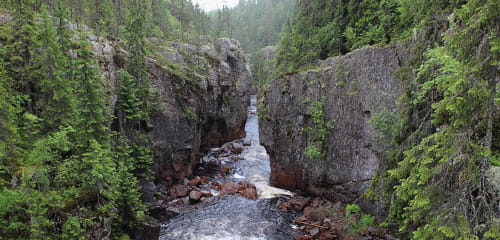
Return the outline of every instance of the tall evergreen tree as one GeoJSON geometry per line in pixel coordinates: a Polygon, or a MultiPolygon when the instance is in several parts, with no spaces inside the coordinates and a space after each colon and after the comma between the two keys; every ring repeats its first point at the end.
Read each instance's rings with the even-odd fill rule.
{"type": "Polygon", "coordinates": [[[105,145],[109,145],[109,138],[110,134],[108,128],[110,116],[108,108],[102,95],[102,79],[98,70],[92,54],[92,47],[86,39],[86,37],[83,33],[80,37],[79,46],[77,51],[78,57],[75,63],[75,68],[74,75],[77,87],[78,117],[76,121],[77,139],[80,146],[85,148],[90,146],[91,140],[95,139],[98,144],[105,145]]]}
{"type": "Polygon", "coordinates": [[[56,38],[56,31],[50,18],[47,11],[43,11],[41,28],[38,47],[32,61],[33,67],[30,73],[31,78],[39,79],[36,84],[40,90],[41,94],[40,98],[37,102],[37,108],[42,113],[40,115],[45,123],[45,132],[49,132],[57,130],[60,126],[67,126],[72,122],[75,111],[75,98],[73,94],[73,82],[66,78],[69,75],[64,73],[66,71],[65,67],[68,60],[56,38]]]}
{"type": "Polygon", "coordinates": [[[144,29],[146,17],[144,12],[140,11],[146,6],[146,2],[143,0],[131,0],[128,7],[131,15],[126,29],[127,31],[126,37],[127,41],[127,49],[129,50],[130,56],[129,62],[127,70],[135,80],[135,83],[138,89],[137,96],[142,102],[141,106],[142,110],[141,113],[136,113],[142,115],[140,119],[146,119],[148,116],[150,95],[149,84],[149,77],[147,72],[146,59],[145,38],[146,34],[144,29]]]}

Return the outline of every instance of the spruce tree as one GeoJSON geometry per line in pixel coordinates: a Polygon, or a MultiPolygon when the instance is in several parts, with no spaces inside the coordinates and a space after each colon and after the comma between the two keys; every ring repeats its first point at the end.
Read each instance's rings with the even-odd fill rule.
{"type": "Polygon", "coordinates": [[[109,144],[109,135],[108,126],[110,117],[106,103],[106,99],[103,99],[102,80],[94,58],[92,54],[92,47],[86,39],[86,35],[82,34],[77,52],[78,57],[75,63],[74,75],[76,84],[78,114],[78,118],[75,123],[77,132],[76,136],[78,144],[84,148],[88,147],[92,139],[96,139],[97,143],[105,145],[109,144]]]}
{"type": "Polygon", "coordinates": [[[70,80],[65,78],[69,74],[64,74],[67,60],[60,45],[55,37],[56,31],[50,18],[47,11],[43,11],[42,16],[42,22],[39,40],[40,47],[36,49],[36,53],[32,61],[33,67],[30,76],[34,79],[38,79],[37,85],[41,93],[37,104],[37,108],[45,124],[44,128],[45,132],[56,131],[59,127],[68,125],[75,120],[73,118],[75,111],[75,98],[73,92],[73,84],[70,80]]]}
{"type": "Polygon", "coordinates": [[[145,14],[142,10],[146,5],[145,0],[131,0],[128,6],[129,7],[130,17],[126,30],[127,48],[130,54],[129,64],[127,70],[135,79],[138,90],[138,96],[142,102],[142,108],[144,112],[142,114],[143,119],[147,118],[147,112],[149,109],[148,103],[150,98],[149,81],[147,70],[146,61],[145,38],[146,35],[144,30],[146,18],[145,14]]]}

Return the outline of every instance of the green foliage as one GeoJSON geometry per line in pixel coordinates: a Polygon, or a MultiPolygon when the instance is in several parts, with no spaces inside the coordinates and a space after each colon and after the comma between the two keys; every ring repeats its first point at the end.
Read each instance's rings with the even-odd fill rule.
{"type": "MultiPolygon", "coordinates": [[[[86,233],[97,226],[103,226],[105,221],[113,220],[116,232],[129,231],[146,219],[145,205],[140,199],[138,181],[150,180],[151,153],[147,136],[137,127],[145,118],[147,109],[142,109],[144,98],[140,99],[138,91],[149,90],[144,53],[140,52],[133,62],[136,67],[134,73],[142,78],[143,88],[138,87],[136,77],[124,72],[123,84],[118,91],[117,111],[127,112],[123,119],[132,122],[121,134],[134,140],[124,141],[128,149],[115,147],[118,143],[112,142],[110,126],[111,118],[108,102],[108,95],[104,93],[102,75],[95,60],[95,55],[85,33],[81,33],[78,43],[71,41],[75,36],[66,29],[67,20],[59,21],[56,29],[47,12],[43,11],[39,19],[34,10],[44,9],[39,1],[13,1],[8,7],[13,9],[14,21],[6,25],[11,35],[3,39],[0,54],[0,160],[0,236],[10,239],[84,239],[86,233]]],[[[57,1],[48,9],[63,19],[67,12],[63,5],[69,2],[57,1]]],[[[139,32],[134,39],[136,44],[142,44],[145,36],[139,32]]],[[[100,1],[102,14],[106,12],[108,1],[100,1]]],[[[97,23],[107,25],[103,20],[108,16],[100,15],[97,23]]],[[[82,7],[89,7],[86,1],[81,1],[82,7]]],[[[108,26],[96,31],[103,33],[108,26]]]]}
{"type": "MultiPolygon", "coordinates": [[[[444,36],[442,47],[433,45],[423,57],[415,61],[416,75],[415,81],[411,83],[416,91],[408,91],[402,99],[409,109],[403,114],[415,114],[417,121],[401,116],[405,121],[414,121],[400,125],[392,132],[399,133],[394,139],[403,146],[394,146],[393,151],[401,153],[392,155],[398,166],[389,171],[388,182],[392,185],[388,195],[394,194],[391,203],[391,219],[399,223],[401,232],[410,234],[402,236],[413,239],[477,239],[484,233],[478,227],[478,222],[489,222],[494,214],[495,203],[487,197],[492,192],[485,187],[485,173],[491,162],[495,161],[498,150],[493,143],[492,136],[498,124],[493,120],[497,114],[494,101],[497,84],[491,74],[493,70],[490,64],[499,58],[485,40],[490,34],[497,35],[498,14],[494,17],[491,9],[499,9],[500,5],[497,1],[468,1],[454,12],[454,18],[450,18],[450,28],[444,36]],[[481,40],[485,45],[483,50],[478,50],[481,40]],[[406,137],[400,138],[401,134],[408,130],[406,137]]],[[[412,23],[417,23],[421,17],[434,14],[429,9],[448,11],[462,4],[454,1],[449,3],[436,1],[418,2],[402,1],[405,7],[418,9],[416,13],[404,12],[407,21],[409,15],[416,16],[412,23]]],[[[424,26],[433,23],[421,22],[424,26]]]]}
{"type": "Polygon", "coordinates": [[[29,225],[26,221],[30,218],[27,214],[23,205],[24,194],[22,192],[9,190],[7,188],[3,188],[0,193],[0,224],[3,226],[0,229],[0,234],[6,238],[17,239],[28,238],[28,233],[29,225]]]}
{"type": "Polygon", "coordinates": [[[320,159],[326,157],[325,146],[327,138],[330,131],[333,127],[333,121],[325,121],[324,104],[325,100],[326,102],[326,97],[322,97],[320,101],[316,101],[311,103],[310,112],[312,119],[313,123],[312,127],[306,129],[309,134],[310,143],[311,144],[307,146],[306,151],[307,156],[311,159],[320,159]]]}
{"type": "Polygon", "coordinates": [[[444,14],[461,5],[464,1],[432,1],[420,0],[416,1],[398,0],[385,0],[381,1],[367,0],[358,1],[346,0],[324,1],[313,1],[299,0],[291,23],[285,27],[283,36],[280,42],[280,49],[276,58],[276,65],[280,73],[296,70],[305,65],[313,63],[317,60],[346,53],[355,49],[370,45],[384,45],[397,39],[406,38],[421,21],[427,19],[432,19],[431,14],[437,15],[444,14]]]}
{"type": "Polygon", "coordinates": [[[209,12],[211,26],[213,34],[217,37],[228,37],[236,39],[240,41],[242,47],[248,52],[255,52],[264,47],[277,44],[280,39],[283,28],[286,22],[292,15],[295,2],[294,0],[243,0],[235,7],[230,9],[226,8],[217,11],[209,12]]]}
{"type": "Polygon", "coordinates": [[[360,207],[358,205],[354,204],[350,204],[346,205],[346,216],[349,216],[353,214],[360,214],[362,211],[360,207]]]}
{"type": "Polygon", "coordinates": [[[108,128],[109,120],[109,111],[105,103],[102,92],[103,92],[101,85],[102,79],[96,65],[95,60],[92,56],[92,48],[89,42],[85,40],[86,36],[82,35],[79,43],[79,47],[77,50],[78,58],[75,63],[75,67],[74,76],[77,83],[77,91],[78,95],[77,99],[78,103],[79,113],[75,129],[77,130],[76,137],[81,147],[88,147],[92,139],[96,139],[99,144],[105,144],[109,139],[109,132],[108,128]]]}
{"type": "Polygon", "coordinates": [[[44,131],[52,131],[57,130],[59,126],[67,126],[72,115],[75,115],[75,98],[73,94],[73,89],[74,83],[64,77],[64,72],[68,58],[64,55],[59,43],[56,38],[56,30],[47,12],[43,10],[42,17],[42,24],[39,39],[40,41],[32,61],[33,66],[30,73],[30,77],[38,80],[37,85],[41,88],[42,97],[37,102],[37,107],[41,113],[40,115],[46,123],[47,127],[44,131]]]}
{"type": "Polygon", "coordinates": [[[65,223],[64,223],[61,236],[61,239],[66,240],[84,240],[85,238],[84,234],[86,229],[90,223],[89,219],[83,219],[79,217],[73,216],[69,216],[65,223]]]}
{"type": "Polygon", "coordinates": [[[116,109],[122,112],[124,118],[131,120],[140,120],[146,115],[141,108],[143,104],[140,98],[137,85],[135,78],[126,71],[123,70],[119,72],[120,78],[120,86],[118,92],[118,96],[116,105],[116,109]]]}
{"type": "Polygon", "coordinates": [[[387,110],[388,109],[384,109],[384,110],[378,113],[374,114],[373,115],[369,121],[369,124],[377,130],[381,136],[382,139],[386,141],[389,140],[393,139],[399,127],[398,124],[399,121],[396,114],[387,110]]]}
{"type": "Polygon", "coordinates": [[[139,163],[140,158],[136,157],[134,152],[137,147],[130,143],[128,139],[124,136],[118,136],[114,151],[115,155],[115,161],[118,170],[117,175],[118,184],[117,185],[117,197],[116,202],[118,210],[118,218],[113,224],[113,236],[120,236],[125,229],[131,229],[145,220],[146,212],[146,206],[140,199],[140,195],[138,183],[138,178],[133,174],[136,170],[144,170],[139,167],[148,167],[142,164],[151,164],[151,162],[139,163]]]}
{"type": "Polygon", "coordinates": [[[491,224],[490,228],[486,233],[485,231],[484,237],[486,238],[495,239],[499,239],[500,237],[500,219],[496,218],[494,220],[493,218],[493,223],[491,224]]]}
{"type": "Polygon", "coordinates": [[[347,205],[346,206],[346,216],[348,219],[349,227],[349,231],[352,233],[358,233],[362,232],[362,228],[363,229],[370,225],[373,225],[375,221],[375,217],[368,214],[362,214],[362,210],[361,209],[358,205],[354,204],[349,204],[347,205]],[[360,222],[354,222],[351,217],[351,216],[355,215],[360,215],[361,217],[359,221],[360,222]]]}
{"type": "Polygon", "coordinates": [[[493,167],[494,166],[500,167],[500,153],[494,153],[496,154],[492,155],[490,160],[493,167]]]}

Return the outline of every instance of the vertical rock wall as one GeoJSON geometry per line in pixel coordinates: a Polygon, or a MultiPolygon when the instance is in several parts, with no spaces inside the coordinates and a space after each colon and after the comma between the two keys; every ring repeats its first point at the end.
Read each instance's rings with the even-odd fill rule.
{"type": "Polygon", "coordinates": [[[317,195],[323,195],[332,199],[347,201],[356,201],[366,188],[370,187],[370,181],[378,170],[384,166],[384,141],[377,140],[376,133],[369,122],[373,115],[386,111],[395,112],[397,108],[397,100],[403,93],[403,85],[396,77],[397,69],[406,61],[407,47],[397,44],[382,48],[366,47],[346,55],[327,59],[319,64],[318,68],[273,80],[269,87],[262,95],[260,112],[261,124],[261,141],[270,154],[272,167],[271,184],[291,190],[300,190],[317,195]],[[307,146],[312,144],[311,130],[314,126],[311,110],[311,104],[324,98],[325,121],[332,121],[333,127],[329,132],[324,143],[326,156],[318,159],[309,158],[306,153],[307,146]]]}

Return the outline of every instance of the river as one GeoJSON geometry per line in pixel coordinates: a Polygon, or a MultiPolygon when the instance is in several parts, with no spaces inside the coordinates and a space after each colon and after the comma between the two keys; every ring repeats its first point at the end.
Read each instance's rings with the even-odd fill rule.
{"type": "Polygon", "coordinates": [[[229,163],[232,169],[228,178],[235,182],[246,181],[256,186],[258,196],[258,200],[250,200],[240,196],[225,196],[221,197],[215,196],[216,200],[198,204],[197,208],[187,211],[163,224],[159,240],[262,240],[278,240],[293,239],[292,230],[292,217],[281,212],[278,208],[279,203],[293,194],[289,191],[269,186],[270,165],[269,158],[265,148],[259,144],[259,131],[257,111],[257,97],[252,95],[248,113],[248,118],[245,126],[246,136],[243,150],[238,156],[241,160],[229,163]]]}

